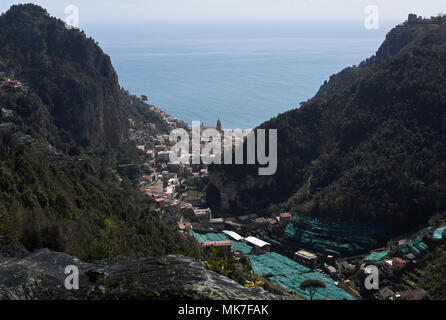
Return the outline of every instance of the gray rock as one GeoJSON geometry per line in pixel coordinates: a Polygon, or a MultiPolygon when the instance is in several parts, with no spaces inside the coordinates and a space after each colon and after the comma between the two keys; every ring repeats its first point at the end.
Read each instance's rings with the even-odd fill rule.
{"type": "Polygon", "coordinates": [[[126,257],[119,257],[105,260],[94,263],[85,263],[76,258],[63,253],[52,252],[47,249],[43,249],[22,257],[0,261],[0,299],[11,300],[22,300],[61,299],[65,300],[106,299],[153,299],[216,300],[223,299],[256,300],[287,299],[287,297],[278,296],[270,293],[260,288],[246,288],[228,278],[206,269],[202,263],[187,257],[176,255],[171,255],[158,258],[151,258],[139,261],[126,257]],[[65,288],[65,268],[69,265],[76,265],[79,270],[79,290],[69,290],[65,288]]]}

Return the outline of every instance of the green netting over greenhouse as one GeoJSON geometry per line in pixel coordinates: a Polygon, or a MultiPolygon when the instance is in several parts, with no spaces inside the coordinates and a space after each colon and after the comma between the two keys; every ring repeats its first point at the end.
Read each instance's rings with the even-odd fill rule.
{"type": "Polygon", "coordinates": [[[263,237],[266,242],[267,240],[267,242],[275,244],[279,246],[283,246],[282,245],[279,241],[272,239],[265,235],[263,237]]]}
{"type": "Polygon", "coordinates": [[[257,275],[266,277],[273,283],[281,286],[288,290],[307,298],[310,298],[308,292],[302,291],[299,287],[302,282],[306,280],[318,280],[324,283],[327,288],[318,290],[313,298],[319,300],[327,299],[334,300],[344,300],[342,299],[354,300],[355,298],[336,286],[332,280],[320,273],[314,272],[310,272],[311,270],[286,257],[276,253],[268,253],[261,255],[249,255],[253,271],[257,275]]]}
{"type": "Polygon", "coordinates": [[[443,227],[439,228],[438,228],[434,231],[433,235],[433,239],[442,239],[443,232],[446,230],[446,226],[443,227]]]}
{"type": "MultiPolygon", "coordinates": [[[[191,230],[190,230],[189,234],[195,238],[198,242],[203,242],[224,241],[229,240],[225,234],[219,233],[213,233],[199,234],[191,230]]],[[[234,250],[234,251],[238,251],[243,253],[245,254],[249,254],[253,248],[249,245],[244,243],[231,240],[231,245],[234,250]]]]}
{"type": "Polygon", "coordinates": [[[244,254],[248,254],[251,252],[252,248],[251,246],[244,243],[231,240],[231,244],[234,251],[242,252],[244,254]]]}
{"type": "Polygon", "coordinates": [[[417,255],[428,249],[428,247],[420,238],[416,238],[416,239],[405,246],[401,249],[400,250],[402,253],[407,254],[407,253],[412,252],[416,254],[417,255]]]}
{"type": "Polygon", "coordinates": [[[273,283],[281,286],[304,297],[309,299],[310,297],[307,291],[302,291],[299,287],[302,282],[306,280],[319,280],[325,284],[326,288],[318,290],[315,294],[313,298],[315,300],[326,300],[324,299],[333,300],[355,300],[355,298],[346,292],[335,285],[334,282],[329,279],[320,273],[316,272],[310,272],[312,273],[297,274],[292,277],[279,276],[271,277],[269,280],[273,283]]]}
{"type": "Polygon", "coordinates": [[[388,253],[388,251],[382,251],[380,252],[373,252],[363,260],[367,261],[379,261],[385,257],[388,253]]]}
{"type": "Polygon", "coordinates": [[[262,255],[251,255],[249,256],[252,266],[253,272],[260,276],[271,276],[296,272],[302,273],[311,271],[306,267],[301,265],[290,259],[277,253],[272,252],[270,253],[266,253],[262,255]]]}
{"type": "Polygon", "coordinates": [[[362,250],[365,245],[369,245],[376,236],[389,232],[391,228],[387,225],[374,223],[369,223],[351,222],[347,221],[341,222],[325,221],[304,217],[294,216],[293,221],[286,226],[284,232],[291,238],[299,243],[309,247],[316,251],[337,256],[348,252],[362,250]]]}
{"type": "Polygon", "coordinates": [[[228,240],[228,239],[225,234],[218,233],[212,233],[200,234],[193,232],[195,231],[190,230],[189,234],[194,237],[195,237],[198,242],[207,242],[220,241],[224,241],[228,240]]]}

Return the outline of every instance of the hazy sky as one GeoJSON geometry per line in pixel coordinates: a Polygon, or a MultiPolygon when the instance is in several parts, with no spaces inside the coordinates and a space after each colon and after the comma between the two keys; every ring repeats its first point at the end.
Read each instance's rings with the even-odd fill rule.
{"type": "Polygon", "coordinates": [[[82,28],[82,22],[89,24],[96,22],[100,23],[109,22],[117,23],[128,22],[148,22],[156,20],[294,20],[300,21],[311,20],[327,20],[331,21],[348,20],[359,20],[364,19],[366,5],[376,5],[380,9],[380,19],[399,22],[404,20],[410,12],[425,16],[435,15],[446,11],[446,2],[442,0],[309,0],[67,0],[15,1],[1,0],[0,11],[3,12],[13,4],[33,2],[46,8],[50,14],[63,19],[67,15],[63,12],[67,5],[76,5],[80,12],[79,20],[82,28]]]}

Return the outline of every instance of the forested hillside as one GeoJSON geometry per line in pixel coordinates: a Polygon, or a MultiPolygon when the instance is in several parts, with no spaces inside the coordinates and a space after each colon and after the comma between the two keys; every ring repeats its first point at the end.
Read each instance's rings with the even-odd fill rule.
{"type": "Polygon", "coordinates": [[[376,55],[359,66],[346,69],[322,86],[317,96],[302,104],[300,108],[281,114],[259,126],[278,130],[278,169],[276,175],[271,177],[257,177],[255,166],[215,166],[212,170],[212,180],[220,193],[221,207],[228,212],[235,213],[250,210],[266,213],[280,210],[334,218],[370,219],[390,222],[397,229],[408,229],[426,221],[431,215],[446,210],[446,139],[446,25],[444,17],[407,22],[391,31],[376,55]]]}
{"type": "Polygon", "coordinates": [[[64,251],[84,259],[91,260],[124,254],[136,257],[159,255],[197,249],[193,243],[164,224],[153,210],[151,200],[139,193],[128,177],[117,175],[116,169],[121,161],[131,162],[137,160],[136,147],[128,136],[129,116],[138,114],[141,121],[154,124],[154,128],[162,131],[162,120],[143,102],[132,103],[135,98],[120,88],[116,74],[109,59],[95,43],[79,30],[68,30],[60,20],[50,17],[45,10],[35,5],[15,5],[0,17],[0,67],[2,86],[0,90],[0,190],[0,245],[23,245],[30,250],[41,248],[64,251]],[[20,85],[13,87],[7,79],[20,80],[20,85]]]}

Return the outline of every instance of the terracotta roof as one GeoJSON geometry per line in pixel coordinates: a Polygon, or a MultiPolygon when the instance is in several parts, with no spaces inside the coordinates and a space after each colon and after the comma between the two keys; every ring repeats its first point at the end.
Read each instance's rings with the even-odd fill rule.
{"type": "Polygon", "coordinates": [[[268,221],[267,222],[272,225],[276,224],[278,221],[276,219],[270,218],[266,220],[268,221]]]}
{"type": "Polygon", "coordinates": [[[283,212],[285,213],[280,213],[280,217],[283,218],[291,218],[292,217],[291,213],[289,213],[283,212]]]}
{"type": "Polygon", "coordinates": [[[212,241],[200,242],[200,245],[204,247],[211,246],[217,247],[226,246],[231,246],[231,241],[229,240],[225,240],[223,241],[212,241]]]}
{"type": "Polygon", "coordinates": [[[406,261],[398,257],[395,257],[391,259],[393,263],[398,263],[405,264],[406,262],[406,261]]]}

